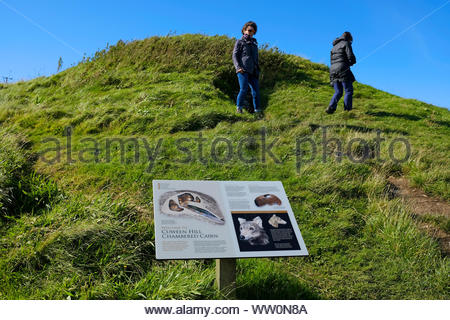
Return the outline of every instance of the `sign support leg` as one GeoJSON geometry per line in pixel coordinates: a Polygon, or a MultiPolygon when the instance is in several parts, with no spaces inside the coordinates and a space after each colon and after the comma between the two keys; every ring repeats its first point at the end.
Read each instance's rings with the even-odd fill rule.
{"type": "Polygon", "coordinates": [[[218,289],[226,298],[231,299],[236,299],[236,259],[232,258],[228,258],[226,259],[216,259],[216,282],[218,289]]]}

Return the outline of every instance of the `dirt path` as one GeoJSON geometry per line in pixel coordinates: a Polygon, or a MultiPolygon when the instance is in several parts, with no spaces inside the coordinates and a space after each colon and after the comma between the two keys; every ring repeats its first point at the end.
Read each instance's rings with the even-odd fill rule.
{"type": "Polygon", "coordinates": [[[429,196],[419,189],[411,187],[408,181],[405,177],[389,177],[388,181],[395,186],[395,191],[396,195],[402,198],[413,213],[416,215],[419,226],[438,241],[444,255],[450,256],[450,234],[435,224],[424,219],[425,216],[441,217],[450,218],[450,204],[444,200],[429,196]]]}

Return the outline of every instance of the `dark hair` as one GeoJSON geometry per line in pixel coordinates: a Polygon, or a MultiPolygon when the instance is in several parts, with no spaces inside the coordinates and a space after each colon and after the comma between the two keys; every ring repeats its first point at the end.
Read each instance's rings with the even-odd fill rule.
{"type": "Polygon", "coordinates": [[[251,21],[249,21],[245,23],[241,31],[243,35],[244,33],[247,28],[247,27],[252,26],[255,31],[255,35],[257,31],[257,26],[255,22],[251,21]]]}
{"type": "Polygon", "coordinates": [[[347,31],[343,33],[342,36],[345,39],[343,40],[349,41],[353,41],[353,38],[350,32],[347,31]]]}

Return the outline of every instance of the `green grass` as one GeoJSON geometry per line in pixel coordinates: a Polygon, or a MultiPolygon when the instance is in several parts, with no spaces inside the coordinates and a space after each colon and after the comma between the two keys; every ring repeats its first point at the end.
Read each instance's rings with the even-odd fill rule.
{"type": "MultiPolygon", "coordinates": [[[[112,46],[58,74],[0,87],[0,240],[0,299],[202,299],[222,298],[214,288],[214,261],[155,261],[154,249],[153,210],[151,183],[153,179],[252,180],[282,180],[310,253],[307,258],[242,259],[238,261],[238,299],[449,299],[449,260],[441,255],[437,242],[419,229],[413,216],[398,199],[392,198],[387,179],[390,175],[403,175],[431,196],[450,200],[449,183],[450,111],[415,100],[404,99],[359,83],[355,84],[354,110],[347,115],[340,106],[334,116],[323,113],[333,92],[328,82],[328,67],[263,46],[261,50],[261,85],[265,119],[259,121],[249,114],[235,115],[234,99],[239,88],[230,59],[234,40],[221,36],[184,35],[172,37],[155,37],[112,46]],[[407,162],[397,163],[389,157],[389,144],[398,137],[407,138],[412,152],[407,162]],[[295,140],[310,137],[317,145],[317,157],[310,162],[307,145],[299,163],[295,140]],[[109,155],[105,144],[111,137],[136,138],[141,158],[135,162],[136,148],[132,143],[125,145],[123,162],[119,144],[111,144],[109,155]],[[216,137],[228,138],[234,151],[229,160],[225,144],[217,144],[214,155],[225,161],[215,162],[210,151],[216,137]],[[278,140],[272,150],[279,163],[267,155],[263,162],[261,138],[262,127],[268,143],[278,140]],[[38,155],[43,152],[49,160],[55,156],[55,142],[44,142],[51,136],[62,145],[61,161],[48,164],[38,155]],[[321,143],[322,126],[328,126],[327,139],[340,138],[343,146],[339,163],[337,142],[330,141],[325,151],[321,143]],[[369,159],[357,164],[348,159],[364,155],[364,148],[351,140],[362,139],[368,142],[369,159]],[[71,147],[74,163],[66,163],[67,125],[73,128],[71,147]],[[255,163],[242,163],[237,153],[241,139],[252,137],[254,141],[241,145],[243,158],[257,158],[255,163]],[[154,149],[161,138],[160,150],[149,171],[146,149],[154,149]],[[386,140],[380,147],[381,161],[375,157],[377,129],[386,140]],[[176,148],[179,138],[188,139],[182,145],[190,150],[192,162],[182,163],[190,154],[176,148]],[[198,135],[203,138],[203,158],[199,157],[198,135]],[[327,163],[320,161],[325,152],[327,163]]],[[[448,232],[447,221],[440,218],[428,218],[448,232]]],[[[400,143],[391,150],[398,159],[405,154],[400,143]]]]}

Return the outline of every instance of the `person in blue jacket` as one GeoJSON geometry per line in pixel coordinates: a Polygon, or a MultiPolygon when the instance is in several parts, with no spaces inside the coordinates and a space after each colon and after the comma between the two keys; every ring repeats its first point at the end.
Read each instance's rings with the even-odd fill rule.
{"type": "Polygon", "coordinates": [[[330,58],[331,62],[330,71],[330,84],[334,87],[335,92],[326,111],[327,113],[331,114],[335,112],[337,105],[345,89],[344,106],[344,110],[349,112],[352,108],[353,86],[355,79],[350,67],[356,63],[356,59],[352,49],[353,38],[350,32],[344,32],[341,36],[334,40],[330,58]]]}
{"type": "Polygon", "coordinates": [[[242,113],[245,99],[248,88],[250,86],[253,99],[253,104],[255,113],[261,114],[259,86],[258,80],[260,71],[258,57],[258,45],[254,36],[257,31],[257,26],[255,22],[251,21],[245,23],[241,31],[243,35],[242,38],[236,41],[233,52],[232,57],[239,83],[240,89],[237,99],[237,112],[242,113]]]}

